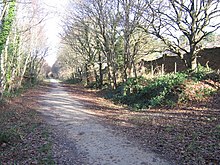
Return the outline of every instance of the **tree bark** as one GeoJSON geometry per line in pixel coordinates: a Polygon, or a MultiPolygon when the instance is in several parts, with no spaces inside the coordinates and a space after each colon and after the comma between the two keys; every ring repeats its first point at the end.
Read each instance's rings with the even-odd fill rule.
{"type": "Polygon", "coordinates": [[[101,89],[103,86],[103,79],[102,66],[102,61],[101,54],[99,51],[98,55],[99,69],[99,88],[101,89]]]}

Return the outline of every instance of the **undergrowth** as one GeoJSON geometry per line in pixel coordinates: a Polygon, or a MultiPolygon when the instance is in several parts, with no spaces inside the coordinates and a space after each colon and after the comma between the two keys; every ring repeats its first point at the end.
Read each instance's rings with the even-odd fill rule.
{"type": "Polygon", "coordinates": [[[39,84],[41,81],[36,80],[32,82],[29,82],[23,83],[21,87],[19,88],[14,89],[10,91],[8,91],[8,89],[5,90],[3,94],[4,97],[7,98],[11,98],[19,96],[23,93],[28,89],[33,87],[39,84]]]}
{"type": "Polygon", "coordinates": [[[77,84],[82,82],[83,81],[79,78],[69,78],[67,79],[63,82],[70,84],[77,84]]]}
{"type": "MultiPolygon", "coordinates": [[[[189,98],[186,88],[188,88],[187,83],[193,84],[201,81],[210,80],[217,82],[219,82],[219,75],[213,71],[208,70],[202,67],[199,67],[198,71],[193,73],[187,72],[180,72],[175,74],[173,73],[158,77],[150,79],[146,79],[142,77],[128,79],[128,81],[119,85],[117,89],[107,95],[107,97],[112,99],[116,102],[120,103],[125,104],[134,108],[135,109],[140,109],[154,107],[159,106],[172,107],[179,103],[186,102],[189,98]]],[[[217,88],[202,88],[195,91],[195,98],[199,100],[204,97],[209,96],[217,92],[217,88]]]]}

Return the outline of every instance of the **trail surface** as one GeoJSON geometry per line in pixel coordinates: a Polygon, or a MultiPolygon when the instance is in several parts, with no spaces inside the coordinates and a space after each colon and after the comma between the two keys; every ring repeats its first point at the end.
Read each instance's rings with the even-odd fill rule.
{"type": "Polygon", "coordinates": [[[78,165],[76,164],[97,165],[166,165],[170,163],[149,150],[143,150],[136,144],[121,135],[115,133],[111,128],[103,126],[98,118],[90,114],[84,106],[82,102],[77,101],[66,92],[65,88],[60,85],[56,80],[52,80],[50,90],[40,98],[40,105],[39,110],[43,115],[47,123],[51,125],[53,132],[53,155],[57,164],[71,164],[78,165]]]}

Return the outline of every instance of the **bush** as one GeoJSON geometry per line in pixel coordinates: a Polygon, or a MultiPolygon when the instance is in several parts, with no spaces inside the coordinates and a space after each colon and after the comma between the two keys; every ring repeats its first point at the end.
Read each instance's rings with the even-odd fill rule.
{"type": "Polygon", "coordinates": [[[0,144],[5,143],[9,143],[13,141],[20,140],[20,136],[16,129],[14,128],[12,128],[8,130],[0,130],[0,144]]]}
{"type": "Polygon", "coordinates": [[[65,79],[65,83],[72,84],[76,84],[82,82],[80,78],[70,78],[66,80],[65,79]]]}
{"type": "Polygon", "coordinates": [[[181,93],[181,89],[177,87],[184,82],[187,79],[188,75],[184,73],[179,73],[175,74],[170,74],[152,79],[145,79],[142,77],[136,78],[138,79],[133,78],[129,79],[126,83],[123,83],[116,89],[115,94],[113,97],[114,100],[121,103],[126,104],[135,108],[139,109],[147,107],[158,106],[166,105],[173,106],[175,101],[177,100],[177,96],[180,91],[181,93]]]}
{"type": "Polygon", "coordinates": [[[179,93],[181,93],[182,89],[178,87],[188,78],[187,74],[183,73],[178,73],[176,74],[170,74],[160,77],[153,79],[151,83],[142,90],[140,94],[141,95],[140,98],[145,98],[150,101],[148,101],[148,106],[161,106],[163,105],[168,106],[166,105],[171,106],[178,96],[179,93]]]}
{"type": "MultiPolygon", "coordinates": [[[[128,82],[120,83],[116,90],[109,92],[108,98],[112,98],[115,102],[125,104],[132,107],[136,109],[140,109],[149,107],[162,106],[172,107],[179,103],[185,103],[191,100],[191,98],[210,96],[216,92],[216,90],[205,88],[202,90],[199,89],[199,92],[195,92],[194,86],[200,81],[207,80],[211,80],[216,82],[220,81],[219,75],[215,72],[204,67],[200,66],[197,72],[180,72],[175,74],[173,73],[151,79],[146,79],[142,77],[128,79],[128,82]],[[186,89],[190,87],[193,87],[193,90],[186,89]]],[[[205,84],[201,82],[200,85],[205,84]]]]}
{"type": "Polygon", "coordinates": [[[7,87],[3,94],[3,96],[7,98],[11,98],[19,96],[26,90],[35,86],[39,83],[39,81],[37,82],[36,80],[35,84],[30,83],[26,82],[22,84],[22,86],[18,88],[14,88],[10,91],[9,92],[7,87]]]}
{"type": "Polygon", "coordinates": [[[0,144],[3,143],[8,143],[10,141],[11,137],[11,135],[9,133],[1,131],[0,134],[0,144]]]}
{"type": "Polygon", "coordinates": [[[198,65],[197,71],[190,73],[190,77],[195,81],[200,81],[208,79],[213,79],[211,80],[217,79],[215,80],[219,79],[219,78],[218,74],[214,71],[210,69],[200,65],[198,65]]]}
{"type": "Polygon", "coordinates": [[[149,80],[146,79],[142,77],[137,77],[139,78],[129,78],[126,82],[119,84],[119,85],[116,90],[116,93],[119,93],[120,95],[124,95],[124,96],[132,94],[135,94],[139,92],[148,84],[149,80]]]}
{"type": "Polygon", "coordinates": [[[98,89],[100,86],[99,82],[93,81],[94,82],[91,82],[85,86],[88,88],[95,89],[98,89]]]}

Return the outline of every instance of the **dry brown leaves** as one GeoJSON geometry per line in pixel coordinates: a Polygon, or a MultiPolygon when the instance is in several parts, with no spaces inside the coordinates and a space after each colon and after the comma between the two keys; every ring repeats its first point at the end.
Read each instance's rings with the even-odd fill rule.
{"type": "Polygon", "coordinates": [[[198,102],[194,103],[171,109],[148,109],[143,112],[135,112],[121,106],[114,105],[112,102],[101,97],[99,91],[91,90],[81,87],[83,86],[69,85],[63,85],[73,97],[84,104],[90,112],[90,113],[103,119],[104,123],[111,126],[127,136],[128,138],[138,142],[143,149],[149,148],[154,151],[163,155],[178,164],[220,164],[220,108],[220,102],[216,102],[215,100],[219,100],[220,94],[215,96],[214,98],[210,98],[205,104],[198,102]]]}
{"type": "MultiPolygon", "coordinates": [[[[220,93],[213,97],[208,99],[205,103],[201,102],[193,103],[171,109],[148,109],[143,112],[134,112],[122,106],[114,105],[112,102],[101,97],[100,91],[86,89],[81,86],[69,85],[63,85],[73,98],[83,103],[90,113],[100,118],[100,121],[107,126],[110,126],[134,141],[140,144],[143,149],[149,148],[154,151],[161,154],[170,160],[174,160],[176,164],[220,164],[220,93]]],[[[36,98],[45,92],[49,91],[52,86],[46,84],[35,89],[29,90],[20,97],[12,99],[7,103],[1,104],[0,113],[0,131],[8,130],[13,135],[9,142],[0,144],[0,164],[12,164],[16,163],[23,164],[52,164],[47,152],[50,147],[50,143],[48,140],[48,133],[46,127],[35,110],[38,105],[36,98]]]]}
{"type": "Polygon", "coordinates": [[[47,126],[43,122],[36,110],[38,106],[37,97],[47,90],[47,86],[42,86],[44,87],[39,87],[28,90],[19,97],[8,100],[4,103],[1,103],[0,114],[0,132],[6,137],[6,141],[0,141],[0,164],[42,164],[53,163],[49,152],[51,143],[48,139],[49,134],[47,126]]]}

